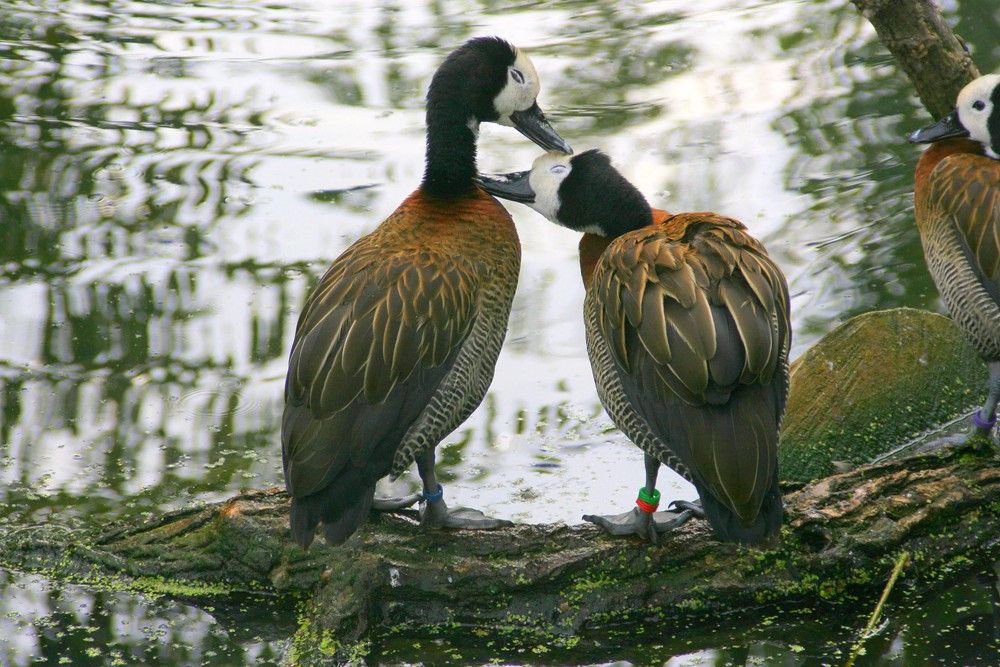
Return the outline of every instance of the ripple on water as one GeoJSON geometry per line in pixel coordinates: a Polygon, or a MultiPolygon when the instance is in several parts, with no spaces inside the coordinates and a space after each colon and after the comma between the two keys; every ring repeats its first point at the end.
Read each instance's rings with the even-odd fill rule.
{"type": "Polygon", "coordinates": [[[235,380],[228,380],[218,383],[217,387],[196,390],[185,394],[177,400],[176,412],[193,417],[225,417],[247,412],[258,406],[258,400],[248,395],[241,390],[241,383],[235,380]]]}

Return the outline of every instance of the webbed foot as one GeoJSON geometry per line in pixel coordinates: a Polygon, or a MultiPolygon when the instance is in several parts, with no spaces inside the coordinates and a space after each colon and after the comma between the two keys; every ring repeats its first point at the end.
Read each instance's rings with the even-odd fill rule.
{"type": "Polygon", "coordinates": [[[951,435],[926,442],[920,445],[915,451],[919,453],[927,453],[941,448],[950,447],[959,447],[963,446],[970,436],[966,435],[951,435]]]}
{"type": "Polygon", "coordinates": [[[988,433],[981,433],[979,429],[974,429],[972,433],[963,435],[957,434],[940,438],[924,443],[915,450],[919,453],[926,453],[945,448],[950,448],[988,455],[992,455],[995,451],[995,447],[988,433]]]}
{"type": "Polygon", "coordinates": [[[695,514],[686,508],[680,512],[665,511],[657,512],[648,512],[636,507],[631,510],[618,515],[583,515],[583,520],[594,523],[610,534],[615,536],[630,535],[634,534],[654,544],[659,544],[659,534],[675,529],[687,521],[695,514]]]}
{"type": "Polygon", "coordinates": [[[443,498],[443,490],[439,484],[438,493],[431,496],[421,494],[421,498],[425,501],[420,509],[420,524],[423,529],[438,529],[443,528],[477,530],[493,530],[513,525],[512,521],[487,516],[479,510],[470,508],[463,508],[449,509],[443,498]]]}
{"type": "Polygon", "coordinates": [[[706,519],[706,515],[701,502],[700,499],[692,501],[680,500],[671,501],[668,506],[671,511],[678,509],[690,512],[692,516],[702,519],[706,519]]]}

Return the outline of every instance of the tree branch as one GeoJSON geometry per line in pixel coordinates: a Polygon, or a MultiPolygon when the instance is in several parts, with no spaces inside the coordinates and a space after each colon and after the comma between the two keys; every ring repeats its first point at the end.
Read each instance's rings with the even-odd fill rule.
{"type": "Polygon", "coordinates": [[[936,120],[953,110],[958,93],[965,84],[978,77],[979,73],[964,45],[947,24],[932,0],[851,0],[860,12],[871,22],[883,43],[909,78],[925,107],[936,120]]]}

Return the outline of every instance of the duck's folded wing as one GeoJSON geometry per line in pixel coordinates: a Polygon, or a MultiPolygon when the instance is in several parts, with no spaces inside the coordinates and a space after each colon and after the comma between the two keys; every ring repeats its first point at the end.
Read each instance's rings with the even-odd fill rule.
{"type": "MultiPolygon", "coordinates": [[[[307,495],[321,487],[347,462],[361,468],[377,446],[395,448],[401,435],[430,400],[470,332],[477,315],[478,287],[474,272],[460,261],[425,253],[385,255],[377,248],[358,244],[339,258],[320,282],[302,312],[290,358],[285,390],[286,413],[283,425],[283,447],[288,485],[296,496],[307,495]],[[395,442],[385,442],[389,433],[396,433],[395,442]]],[[[391,465],[392,454],[389,450],[385,466],[391,465]]]]}
{"type": "Polygon", "coordinates": [[[940,216],[954,226],[969,264],[984,287],[996,302],[1000,304],[1000,163],[981,156],[963,154],[949,156],[936,167],[927,185],[927,206],[932,215],[940,216]]]}
{"type": "Polygon", "coordinates": [[[787,285],[780,271],[767,256],[762,246],[744,233],[740,224],[712,214],[681,214],[695,216],[687,228],[692,232],[681,239],[652,227],[622,236],[610,245],[596,269],[592,285],[599,331],[611,350],[628,401],[688,469],[694,478],[741,514],[756,512],[776,466],[777,430],[787,397],[787,357],[790,338],[787,285]]]}

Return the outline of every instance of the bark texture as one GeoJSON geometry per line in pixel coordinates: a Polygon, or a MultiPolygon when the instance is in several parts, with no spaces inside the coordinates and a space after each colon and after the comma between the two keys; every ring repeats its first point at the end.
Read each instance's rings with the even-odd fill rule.
{"type": "Polygon", "coordinates": [[[947,24],[932,0],[852,0],[853,5],[872,23],[881,41],[891,53],[902,70],[907,74],[924,106],[936,120],[953,110],[958,93],[965,84],[978,77],[979,73],[962,41],[947,24]]]}

